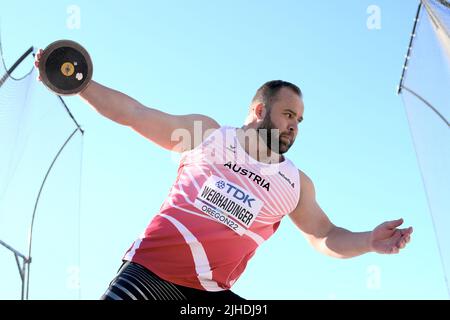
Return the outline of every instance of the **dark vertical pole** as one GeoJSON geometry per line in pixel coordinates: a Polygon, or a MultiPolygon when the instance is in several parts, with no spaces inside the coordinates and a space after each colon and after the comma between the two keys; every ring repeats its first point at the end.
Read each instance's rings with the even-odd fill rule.
{"type": "Polygon", "coordinates": [[[1,87],[12,73],[17,67],[20,63],[22,63],[25,58],[31,53],[33,52],[33,46],[31,46],[11,67],[7,70],[6,74],[1,77],[0,80],[0,87],[1,87]]]}
{"type": "Polygon", "coordinates": [[[413,43],[416,32],[417,24],[419,20],[420,10],[421,12],[422,3],[420,2],[418,6],[418,7],[414,23],[413,30],[411,35],[409,44],[407,52],[405,59],[401,77],[400,82],[398,88],[397,94],[400,94],[402,89],[403,81],[408,65],[410,55],[412,48],[413,43]]]}

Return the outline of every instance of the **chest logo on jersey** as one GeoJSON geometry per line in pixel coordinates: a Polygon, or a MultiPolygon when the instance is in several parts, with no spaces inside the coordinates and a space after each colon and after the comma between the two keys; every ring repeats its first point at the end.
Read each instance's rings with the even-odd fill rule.
{"type": "Polygon", "coordinates": [[[295,186],[294,182],[291,181],[289,177],[288,177],[283,173],[280,171],[278,172],[280,176],[284,178],[284,181],[285,179],[287,183],[293,188],[295,188],[295,186]]]}
{"type": "Polygon", "coordinates": [[[260,211],[263,206],[263,202],[251,193],[237,185],[219,177],[212,175],[206,181],[201,188],[194,202],[196,208],[197,208],[220,223],[224,224],[238,234],[242,236],[255,220],[260,211]]]}

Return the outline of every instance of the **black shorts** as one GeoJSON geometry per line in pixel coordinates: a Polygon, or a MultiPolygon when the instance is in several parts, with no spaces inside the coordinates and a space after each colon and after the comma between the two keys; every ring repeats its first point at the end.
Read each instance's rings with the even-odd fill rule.
{"type": "Polygon", "coordinates": [[[229,290],[214,292],[196,289],[178,285],[162,279],[146,268],[136,263],[126,261],[120,268],[116,277],[111,282],[108,288],[101,298],[101,300],[181,300],[204,301],[241,301],[246,300],[229,290]]]}

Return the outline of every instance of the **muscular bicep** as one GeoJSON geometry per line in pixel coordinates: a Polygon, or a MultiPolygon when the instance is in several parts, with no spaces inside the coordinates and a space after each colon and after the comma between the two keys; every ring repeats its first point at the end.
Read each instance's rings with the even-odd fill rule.
{"type": "Polygon", "coordinates": [[[296,209],[289,215],[294,223],[302,232],[308,240],[310,242],[314,244],[316,241],[324,238],[334,226],[317,202],[314,185],[310,178],[307,175],[300,171],[301,186],[300,199],[296,209]]]}
{"type": "Polygon", "coordinates": [[[136,105],[132,118],[129,121],[129,127],[151,141],[166,149],[177,152],[183,152],[194,148],[203,141],[210,132],[219,127],[219,124],[213,119],[207,116],[199,114],[179,115],[174,115],[140,105],[136,105]]]}

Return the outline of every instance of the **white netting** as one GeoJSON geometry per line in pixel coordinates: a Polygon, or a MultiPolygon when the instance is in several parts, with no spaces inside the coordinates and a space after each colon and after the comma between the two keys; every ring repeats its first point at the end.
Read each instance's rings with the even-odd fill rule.
{"type": "Polygon", "coordinates": [[[443,0],[425,0],[422,4],[406,72],[402,84],[402,96],[406,110],[427,196],[430,211],[433,221],[449,290],[450,264],[450,132],[449,122],[450,115],[450,2],[443,0]]]}
{"type": "MultiPolygon", "coordinates": [[[[0,77],[4,78],[0,83],[0,239],[27,257],[29,251],[28,240],[31,221],[39,191],[46,175],[58,152],[70,136],[75,133],[63,149],[50,172],[42,190],[36,211],[32,245],[29,299],[36,299],[71,299],[79,297],[79,287],[76,282],[79,268],[79,206],[82,135],[74,121],[68,114],[61,100],[36,82],[36,70],[19,79],[8,77],[2,54],[0,60],[0,77]],[[58,296],[53,295],[56,291],[64,293],[58,296]]],[[[0,299],[18,299],[21,294],[21,283],[16,261],[12,252],[0,245],[0,299]]],[[[29,63],[31,68],[32,59],[29,58],[22,63],[29,63]]]]}

